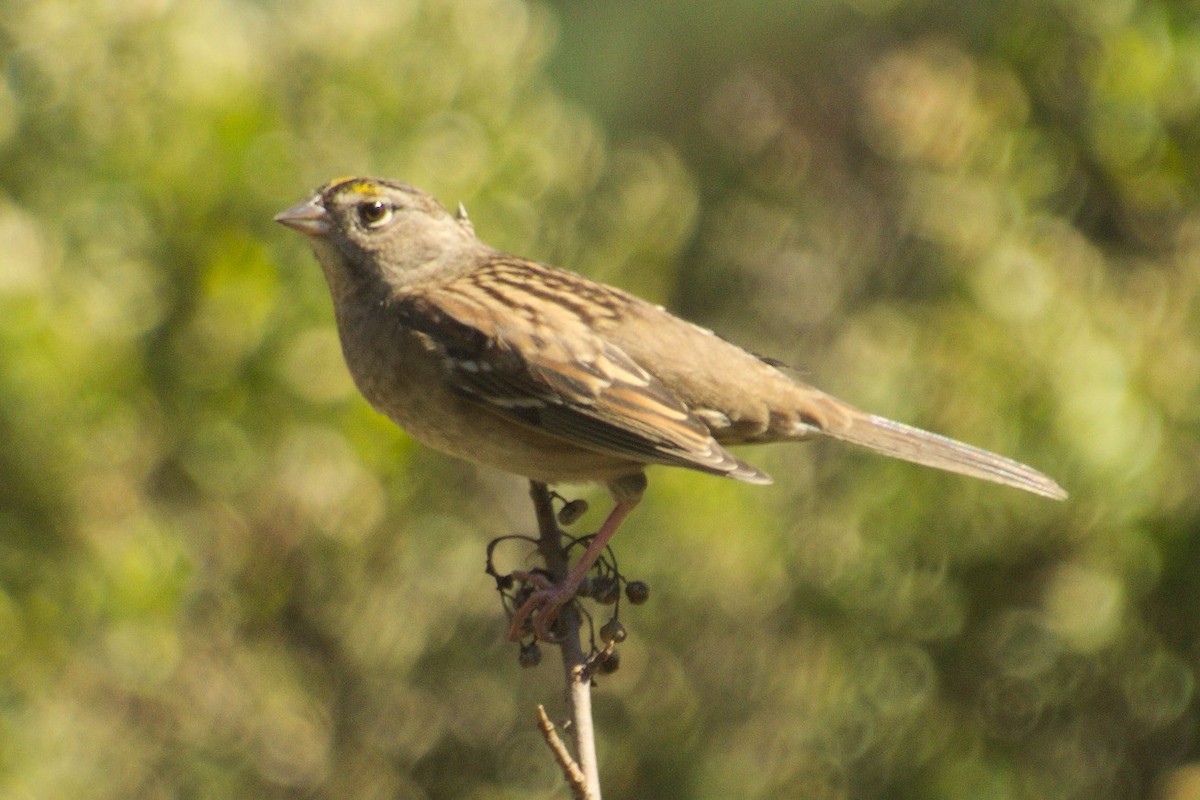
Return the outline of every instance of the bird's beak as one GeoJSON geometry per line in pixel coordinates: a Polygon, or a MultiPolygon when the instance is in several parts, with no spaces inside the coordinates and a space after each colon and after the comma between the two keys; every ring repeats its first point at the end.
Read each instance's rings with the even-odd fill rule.
{"type": "Polygon", "coordinates": [[[322,237],[328,234],[330,230],[330,225],[327,211],[319,202],[319,198],[315,197],[276,215],[273,220],[308,236],[322,237]]]}

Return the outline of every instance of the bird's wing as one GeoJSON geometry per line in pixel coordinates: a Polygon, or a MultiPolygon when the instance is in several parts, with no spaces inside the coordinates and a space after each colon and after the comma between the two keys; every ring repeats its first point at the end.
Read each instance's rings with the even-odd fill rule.
{"type": "Polygon", "coordinates": [[[491,412],[578,445],[635,461],[676,465],[751,482],[769,483],[769,476],[733,456],[713,438],[708,428],[666,387],[619,348],[595,332],[596,321],[617,312],[626,295],[577,276],[523,260],[498,258],[449,282],[408,292],[394,301],[405,325],[426,335],[442,356],[448,379],[455,388],[491,412]]]}

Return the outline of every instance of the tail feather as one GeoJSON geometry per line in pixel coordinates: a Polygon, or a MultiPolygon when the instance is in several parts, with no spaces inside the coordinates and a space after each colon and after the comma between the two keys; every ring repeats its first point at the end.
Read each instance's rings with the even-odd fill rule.
{"type": "Polygon", "coordinates": [[[1054,480],[1033,468],[1008,458],[949,438],[874,415],[856,411],[839,418],[836,423],[821,426],[821,432],[829,437],[848,442],[896,458],[1005,485],[1057,500],[1067,499],[1068,494],[1054,480]]]}

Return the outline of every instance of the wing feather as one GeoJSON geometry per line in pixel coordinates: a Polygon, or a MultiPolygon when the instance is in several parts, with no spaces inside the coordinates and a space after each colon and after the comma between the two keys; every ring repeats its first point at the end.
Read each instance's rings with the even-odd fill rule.
{"type": "MultiPolygon", "coordinates": [[[[712,436],[707,426],[662,384],[613,343],[604,340],[588,323],[589,310],[598,305],[595,314],[608,313],[603,301],[618,301],[624,295],[568,294],[558,303],[562,290],[546,292],[547,276],[539,273],[537,295],[513,276],[540,265],[499,261],[489,265],[499,276],[478,270],[450,282],[399,297],[394,303],[406,324],[429,335],[440,349],[449,381],[458,390],[494,413],[583,446],[638,461],[676,465],[757,483],[770,482],[768,476],[729,453],[712,436]]],[[[562,278],[562,273],[547,271],[552,289],[562,278]]]]}

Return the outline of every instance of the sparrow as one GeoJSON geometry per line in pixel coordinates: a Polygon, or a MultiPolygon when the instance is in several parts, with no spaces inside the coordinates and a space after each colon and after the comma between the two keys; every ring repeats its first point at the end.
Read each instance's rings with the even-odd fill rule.
{"type": "Polygon", "coordinates": [[[358,388],[371,405],[426,446],[546,484],[600,482],[610,490],[615,504],[564,583],[552,586],[545,580],[515,615],[509,638],[517,639],[532,614],[541,638],[647,488],[645,469],[651,465],[675,466],[755,484],[771,483],[769,475],[730,452],[730,445],[801,441],[825,436],[889,456],[1062,500],[1067,492],[1043,473],[1004,456],[863,411],[796,379],[777,365],[627,292],[536,261],[498,251],[478,238],[461,204],[453,214],[427,193],[405,183],[367,177],[335,179],[274,219],[307,236],[330,289],[344,359],[358,388]]]}

